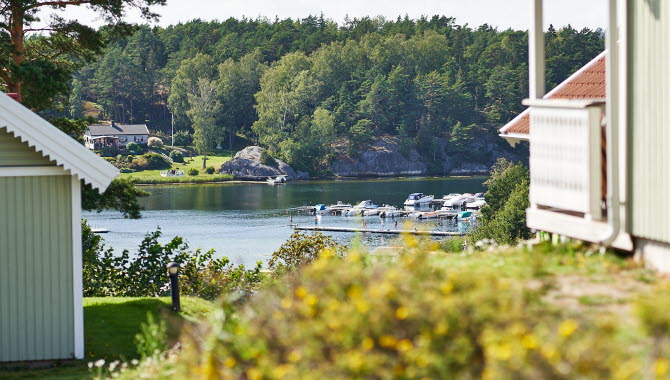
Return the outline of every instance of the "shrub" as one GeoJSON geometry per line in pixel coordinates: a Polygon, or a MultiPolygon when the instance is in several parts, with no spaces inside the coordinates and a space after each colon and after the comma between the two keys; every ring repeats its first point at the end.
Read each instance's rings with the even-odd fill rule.
{"type": "Polygon", "coordinates": [[[184,131],[179,131],[181,132],[176,132],[174,135],[174,145],[177,146],[186,146],[191,145],[192,141],[192,137],[188,132],[184,131]]]}
{"type": "Polygon", "coordinates": [[[610,378],[615,369],[607,367],[623,356],[616,355],[618,347],[608,347],[602,338],[593,344],[594,331],[569,320],[561,322],[557,314],[542,309],[537,290],[529,290],[520,283],[501,276],[493,270],[479,270],[474,273],[457,268],[449,269],[431,264],[426,253],[418,253],[400,256],[398,265],[383,263],[365,263],[359,253],[352,253],[346,260],[336,260],[326,254],[305,268],[301,275],[287,279],[287,283],[264,290],[251,299],[237,318],[230,318],[230,310],[212,314],[210,336],[187,341],[176,366],[177,375],[185,378],[194,375],[197,368],[204,368],[222,378],[374,378],[378,379],[549,378],[555,373],[583,374],[585,378],[610,378]],[[540,354],[546,342],[557,348],[574,354],[555,361],[540,354]],[[550,321],[545,325],[537,325],[536,318],[540,315],[550,321]],[[591,357],[598,357],[599,363],[591,363],[591,357]],[[521,367],[525,376],[515,376],[521,367]]]}
{"type": "Polygon", "coordinates": [[[215,173],[215,168],[212,166],[210,166],[206,168],[205,171],[207,174],[211,174],[210,175],[215,173]]]}
{"type": "Polygon", "coordinates": [[[159,148],[163,147],[163,142],[160,138],[156,137],[149,137],[147,145],[150,147],[155,148],[159,148]]]}
{"type": "Polygon", "coordinates": [[[350,128],[349,132],[350,144],[349,148],[350,152],[360,151],[367,148],[367,147],[372,141],[374,137],[374,125],[372,121],[367,119],[361,119],[354,125],[350,128]]]}
{"type": "Polygon", "coordinates": [[[113,157],[117,155],[119,151],[117,148],[111,147],[103,147],[100,151],[101,156],[104,157],[113,157]]]}
{"type": "Polygon", "coordinates": [[[183,153],[177,150],[172,150],[170,153],[169,157],[175,162],[179,163],[183,163],[184,161],[183,153]]]}
{"type": "Polygon", "coordinates": [[[187,172],[188,175],[191,176],[197,176],[199,174],[199,170],[195,168],[190,168],[187,172]]]}
{"type": "Polygon", "coordinates": [[[488,189],[484,196],[488,204],[482,208],[480,222],[470,235],[468,240],[475,241],[486,239],[492,239],[501,244],[513,244],[522,239],[529,239],[532,235],[526,224],[526,210],[529,206],[529,176],[528,169],[521,164],[513,164],[501,158],[492,168],[490,179],[486,183],[488,189]]]}
{"type": "Polygon", "coordinates": [[[151,313],[147,313],[147,321],[142,323],[140,327],[140,333],[136,334],[135,339],[135,344],[137,348],[137,351],[142,359],[159,356],[158,355],[166,350],[167,350],[167,326],[165,320],[160,318],[157,321],[151,313]]]}
{"type": "Polygon", "coordinates": [[[199,249],[192,253],[181,237],[176,237],[164,245],[157,242],[161,235],[160,229],[146,235],[140,244],[136,254],[130,255],[126,249],[119,254],[104,246],[102,238],[92,233],[89,226],[83,220],[82,225],[83,271],[84,296],[109,296],[140,297],[165,295],[169,294],[168,279],[165,272],[167,264],[173,261],[181,265],[181,293],[209,299],[213,299],[232,289],[251,289],[261,280],[260,263],[252,270],[246,270],[244,266],[233,266],[227,258],[213,258],[214,250],[202,254],[199,249]]]}
{"type": "Polygon", "coordinates": [[[157,154],[149,153],[150,154],[145,154],[133,160],[130,166],[132,169],[139,170],[152,170],[169,169],[172,165],[164,159],[161,155],[157,154]]]}
{"type": "Polygon", "coordinates": [[[122,168],[118,171],[120,171],[120,173],[131,173],[135,172],[135,170],[128,168],[122,168]]]}
{"type": "Polygon", "coordinates": [[[338,256],[344,255],[344,247],[336,243],[328,236],[318,233],[309,234],[296,231],[290,237],[277,251],[273,252],[268,264],[269,269],[274,270],[277,274],[297,269],[312,262],[318,258],[320,252],[327,250],[333,251],[338,256]]]}
{"type": "Polygon", "coordinates": [[[263,165],[275,167],[277,166],[277,163],[275,159],[264,149],[261,153],[260,160],[263,165]]]}
{"type": "Polygon", "coordinates": [[[140,154],[144,151],[143,150],[140,144],[133,142],[129,142],[131,143],[126,144],[126,149],[129,153],[136,154],[140,154]]]}

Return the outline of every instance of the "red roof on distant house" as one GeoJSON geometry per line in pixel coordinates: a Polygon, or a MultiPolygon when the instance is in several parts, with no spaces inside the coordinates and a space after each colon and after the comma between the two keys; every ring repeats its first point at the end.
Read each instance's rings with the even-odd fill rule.
{"type": "MultiPolygon", "coordinates": [[[[606,52],[602,52],[596,57],[544,96],[545,99],[606,99],[606,52]]],[[[526,109],[499,130],[500,136],[504,137],[527,138],[530,130],[530,119],[529,110],[526,109]]]]}

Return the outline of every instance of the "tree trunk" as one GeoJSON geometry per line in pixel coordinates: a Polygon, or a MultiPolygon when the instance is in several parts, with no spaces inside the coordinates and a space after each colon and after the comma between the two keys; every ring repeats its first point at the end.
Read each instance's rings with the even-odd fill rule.
{"type": "MultiPolygon", "coordinates": [[[[23,63],[25,59],[24,34],[24,27],[23,23],[24,19],[24,10],[18,5],[13,5],[11,8],[11,14],[10,37],[13,48],[12,57],[13,62],[17,67],[23,63]]],[[[13,92],[17,94],[17,101],[22,102],[22,92],[21,94],[22,81],[15,76],[17,75],[8,75],[9,79],[7,83],[10,92],[13,92]]]]}
{"type": "Polygon", "coordinates": [[[203,156],[203,167],[201,168],[206,169],[206,165],[207,157],[205,153],[203,156]]]}

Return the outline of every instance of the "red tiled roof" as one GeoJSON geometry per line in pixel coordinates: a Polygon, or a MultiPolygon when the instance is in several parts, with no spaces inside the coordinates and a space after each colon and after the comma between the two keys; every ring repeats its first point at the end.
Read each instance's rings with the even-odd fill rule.
{"type": "MultiPolygon", "coordinates": [[[[567,79],[543,97],[547,99],[606,99],[606,54],[603,52],[596,57],[567,79]]],[[[499,130],[503,137],[510,134],[523,135],[529,135],[530,123],[529,110],[527,109],[499,130]]]]}

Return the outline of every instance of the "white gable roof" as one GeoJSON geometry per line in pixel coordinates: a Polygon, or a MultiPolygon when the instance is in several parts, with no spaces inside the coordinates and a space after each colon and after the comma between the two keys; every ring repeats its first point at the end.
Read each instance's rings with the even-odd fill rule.
{"type": "Polygon", "coordinates": [[[16,137],[25,142],[43,155],[93,187],[103,192],[118,174],[118,170],[112,165],[36,114],[5,94],[0,92],[0,127],[4,127],[16,137]]]}

